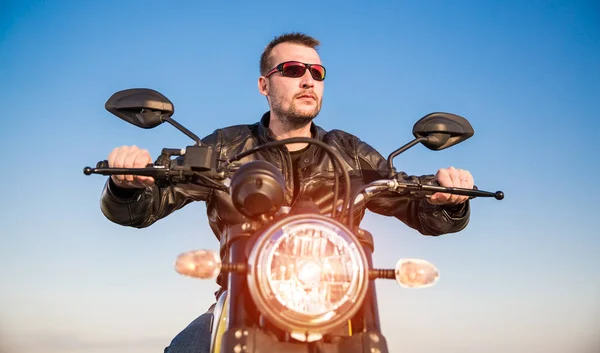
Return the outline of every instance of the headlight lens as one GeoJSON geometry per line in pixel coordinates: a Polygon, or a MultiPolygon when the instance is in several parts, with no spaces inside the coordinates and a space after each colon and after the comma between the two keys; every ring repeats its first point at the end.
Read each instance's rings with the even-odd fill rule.
{"type": "Polygon", "coordinates": [[[250,256],[251,269],[248,274],[251,295],[257,304],[260,312],[265,314],[267,318],[281,328],[293,333],[324,333],[334,327],[343,323],[354,315],[362,303],[368,287],[368,269],[363,249],[356,239],[347,228],[335,221],[320,215],[299,215],[287,218],[270,227],[254,247],[250,256]]]}

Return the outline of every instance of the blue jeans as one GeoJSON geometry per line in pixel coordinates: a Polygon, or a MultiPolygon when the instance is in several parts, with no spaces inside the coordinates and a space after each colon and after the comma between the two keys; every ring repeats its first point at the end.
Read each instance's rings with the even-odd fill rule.
{"type": "Polygon", "coordinates": [[[211,337],[210,330],[210,326],[213,314],[213,306],[208,311],[197,318],[193,321],[175,337],[174,337],[169,346],[164,349],[164,353],[210,353],[210,341],[211,337]]]}

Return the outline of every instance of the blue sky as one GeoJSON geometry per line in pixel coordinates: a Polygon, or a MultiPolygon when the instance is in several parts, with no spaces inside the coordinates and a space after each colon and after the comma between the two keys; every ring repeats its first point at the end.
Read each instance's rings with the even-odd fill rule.
{"type": "Polygon", "coordinates": [[[391,282],[378,282],[382,323],[391,351],[434,352],[597,352],[600,321],[600,243],[597,220],[599,162],[595,152],[600,98],[600,6],[594,1],[326,2],[250,2],[54,1],[3,1],[0,5],[0,99],[4,122],[0,134],[3,156],[0,253],[0,346],[12,352],[136,352],[159,351],[188,323],[212,304],[215,283],[179,276],[172,267],[178,253],[197,248],[219,248],[206,222],[204,204],[192,204],[142,231],[110,223],[99,211],[99,196],[106,178],[82,175],[82,168],[105,158],[114,147],[127,144],[143,146],[156,156],[163,147],[183,147],[191,141],[168,125],[142,131],[107,113],[103,104],[113,92],[135,86],[160,90],[176,104],[175,118],[202,137],[221,126],[255,122],[268,107],[256,87],[259,57],[268,40],[286,31],[302,31],[321,39],[320,55],[328,71],[323,108],[316,122],[326,129],[340,128],[357,135],[386,155],[410,139],[413,122],[432,111],[449,111],[470,119],[476,134],[461,145],[435,153],[419,145],[395,159],[396,167],[411,174],[426,174],[451,165],[470,170],[481,189],[505,191],[506,200],[474,199],[471,224],[461,233],[434,238],[424,237],[394,219],[368,214],[363,224],[376,238],[375,265],[392,267],[399,257],[421,257],[434,262],[442,273],[438,286],[422,291],[405,290],[391,282]]]}

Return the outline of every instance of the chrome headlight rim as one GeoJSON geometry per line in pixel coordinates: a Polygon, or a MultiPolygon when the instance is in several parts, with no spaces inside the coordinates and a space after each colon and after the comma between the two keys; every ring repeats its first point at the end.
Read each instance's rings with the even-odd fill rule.
{"type": "Polygon", "coordinates": [[[365,252],[357,237],[344,225],[338,221],[322,215],[314,214],[302,214],[298,215],[287,216],[266,228],[252,249],[249,256],[249,267],[247,275],[249,290],[259,312],[278,327],[291,333],[298,333],[303,335],[318,334],[324,334],[345,323],[356,314],[364,302],[369,286],[369,267],[365,252]],[[305,223],[315,223],[336,234],[351,251],[352,261],[354,265],[353,270],[355,276],[352,286],[355,290],[349,289],[345,291],[345,300],[336,308],[319,315],[305,314],[288,308],[277,299],[275,290],[271,289],[271,284],[268,277],[273,256],[273,251],[279,243],[280,238],[285,238],[283,228],[305,223]]]}

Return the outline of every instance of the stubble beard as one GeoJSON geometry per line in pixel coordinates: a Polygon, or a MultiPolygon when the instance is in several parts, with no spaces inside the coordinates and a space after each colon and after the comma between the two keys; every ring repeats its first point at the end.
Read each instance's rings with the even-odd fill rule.
{"type": "Polygon", "coordinates": [[[279,119],[285,131],[291,131],[298,130],[311,123],[314,118],[320,113],[320,102],[318,102],[314,108],[309,111],[298,109],[295,101],[291,103],[288,109],[284,109],[281,105],[279,100],[273,100],[272,109],[279,119]]]}

